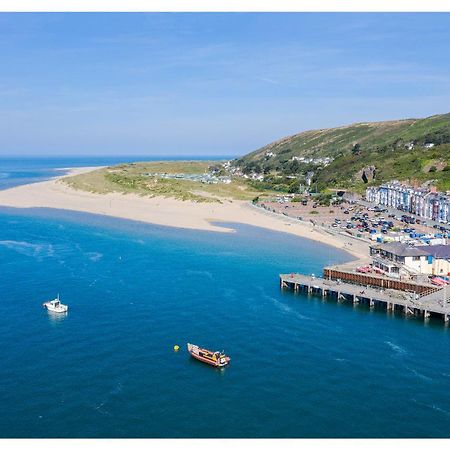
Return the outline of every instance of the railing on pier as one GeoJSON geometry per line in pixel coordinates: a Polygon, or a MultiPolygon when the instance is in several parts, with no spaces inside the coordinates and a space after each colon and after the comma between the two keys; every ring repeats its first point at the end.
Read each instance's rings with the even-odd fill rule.
{"type": "Polygon", "coordinates": [[[366,274],[334,269],[326,266],[323,271],[323,275],[324,279],[337,280],[339,279],[345,282],[367,286],[379,287],[385,289],[392,289],[402,291],[413,292],[421,296],[430,294],[440,290],[440,288],[427,285],[403,280],[391,279],[371,274],[366,274]]]}
{"type": "Polygon", "coordinates": [[[410,287],[415,284],[405,282],[408,289],[404,290],[396,290],[391,287],[378,285],[359,284],[352,280],[353,282],[344,281],[341,272],[338,279],[322,278],[292,273],[290,274],[280,274],[280,285],[282,289],[287,288],[292,289],[297,292],[306,292],[313,294],[318,294],[324,297],[334,298],[350,301],[354,303],[367,303],[371,307],[378,305],[383,305],[387,311],[392,311],[399,307],[407,315],[420,315],[427,319],[432,314],[443,317],[446,324],[450,322],[450,304],[441,300],[441,289],[419,284],[422,288],[420,294],[410,287]]]}

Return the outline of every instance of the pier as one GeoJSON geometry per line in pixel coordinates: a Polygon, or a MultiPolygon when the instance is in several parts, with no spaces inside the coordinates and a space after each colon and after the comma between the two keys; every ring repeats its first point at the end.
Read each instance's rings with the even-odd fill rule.
{"type": "Polygon", "coordinates": [[[399,311],[406,315],[411,315],[422,317],[426,320],[432,316],[442,318],[445,324],[449,324],[450,316],[450,305],[445,288],[412,292],[389,289],[380,289],[379,287],[354,284],[337,280],[328,279],[292,273],[292,274],[280,274],[280,289],[290,289],[295,292],[318,295],[324,298],[334,299],[339,302],[349,302],[355,304],[364,304],[372,308],[382,308],[389,312],[399,311]]]}

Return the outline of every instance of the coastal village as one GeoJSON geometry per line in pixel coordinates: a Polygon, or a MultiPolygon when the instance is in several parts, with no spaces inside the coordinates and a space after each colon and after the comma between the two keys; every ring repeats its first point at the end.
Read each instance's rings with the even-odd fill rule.
{"type": "MultiPolygon", "coordinates": [[[[433,316],[442,318],[446,324],[450,321],[450,289],[446,289],[450,282],[450,196],[437,190],[431,183],[418,186],[408,185],[395,180],[376,187],[369,187],[363,196],[343,190],[336,190],[327,204],[318,200],[317,194],[282,194],[254,201],[254,206],[267,212],[305,223],[326,233],[353,239],[367,244],[367,257],[348,263],[323,268],[322,277],[302,274],[280,274],[281,287],[334,299],[381,308],[390,311],[400,310],[403,314],[419,316],[427,319],[433,316]]],[[[261,182],[259,174],[245,174],[228,163],[223,166],[233,175],[261,182]]]]}
{"type": "MultiPolygon", "coordinates": [[[[450,292],[446,289],[450,282],[450,229],[445,215],[447,211],[448,197],[426,189],[416,190],[396,183],[392,185],[409,195],[405,203],[384,202],[385,197],[373,202],[373,189],[369,191],[365,199],[344,201],[340,205],[337,213],[333,210],[313,203],[310,213],[319,210],[328,209],[328,214],[317,213],[321,220],[308,219],[313,226],[320,227],[326,232],[350,236],[354,239],[366,241],[368,245],[368,254],[367,259],[336,266],[323,268],[323,278],[309,277],[302,275],[280,275],[282,287],[290,287],[295,290],[306,289],[308,293],[317,292],[323,296],[334,297],[339,301],[350,301],[356,303],[366,303],[371,307],[379,306],[389,311],[400,310],[406,314],[420,316],[428,319],[431,315],[443,318],[446,324],[450,319],[450,292]],[[416,201],[415,195],[424,200],[420,203],[416,201]]],[[[282,199],[277,200],[278,209],[271,203],[263,203],[259,206],[287,216],[294,211],[292,199],[282,199]]],[[[303,202],[302,207],[306,213],[307,202],[303,202]]],[[[297,216],[298,221],[306,218],[297,216]]],[[[387,189],[384,185],[379,190],[387,189]]]]}

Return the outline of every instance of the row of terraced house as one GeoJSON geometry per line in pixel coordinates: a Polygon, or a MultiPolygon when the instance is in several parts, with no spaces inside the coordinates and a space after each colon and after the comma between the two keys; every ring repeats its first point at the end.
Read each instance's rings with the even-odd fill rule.
{"type": "Polygon", "coordinates": [[[413,214],[415,214],[421,217],[444,223],[450,223],[450,196],[438,192],[434,189],[421,188],[417,188],[402,184],[396,181],[395,181],[376,187],[370,187],[366,189],[366,200],[375,204],[393,208],[413,214]]]}

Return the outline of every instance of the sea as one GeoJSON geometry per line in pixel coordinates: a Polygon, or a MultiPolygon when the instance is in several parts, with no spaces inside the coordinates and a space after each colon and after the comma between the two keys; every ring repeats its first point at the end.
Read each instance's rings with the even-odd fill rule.
{"type": "MultiPolygon", "coordinates": [[[[351,260],[349,254],[310,240],[238,224],[222,224],[235,229],[235,233],[216,233],[148,225],[143,223],[59,210],[0,208],[0,438],[46,437],[81,438],[131,437],[136,438],[204,438],[236,437],[271,438],[450,437],[450,330],[439,321],[414,318],[280,290],[278,274],[296,272],[320,275],[323,265],[351,260]],[[185,348],[188,342],[216,350],[224,350],[231,358],[230,366],[219,370],[192,359],[185,348]],[[69,308],[67,315],[55,315],[43,309],[41,303],[58,295],[69,308]]],[[[131,159],[125,158],[92,158],[0,159],[1,188],[47,179],[61,172],[59,168],[112,164],[131,159]]]]}

